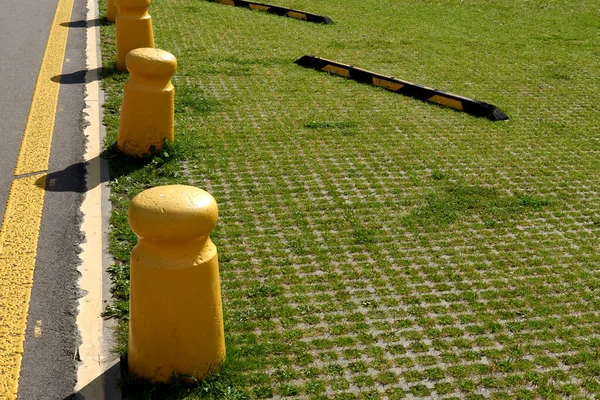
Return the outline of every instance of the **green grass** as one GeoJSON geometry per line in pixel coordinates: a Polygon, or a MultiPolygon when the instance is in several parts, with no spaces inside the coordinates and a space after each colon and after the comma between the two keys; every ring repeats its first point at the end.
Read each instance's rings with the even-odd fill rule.
{"type": "Polygon", "coordinates": [[[342,3],[311,0],[277,0],[277,4],[328,15],[336,25],[319,25],[199,0],[160,0],[151,4],[157,46],[176,55],[176,142],[151,160],[127,160],[114,149],[121,92],[127,76],[114,70],[114,26],[102,26],[107,141],[105,155],[110,161],[113,210],[111,241],[115,303],[106,313],[120,320],[118,352],[126,351],[129,254],[136,239],[127,226],[127,206],[134,195],[147,188],[170,183],[194,184],[211,192],[219,204],[220,220],[212,235],[219,249],[228,356],[225,368],[217,375],[196,384],[151,385],[128,376],[123,382],[125,398],[262,398],[277,397],[357,399],[421,397],[454,398],[600,398],[600,275],[599,271],[600,172],[600,45],[596,1],[449,0],[439,1],[348,0],[342,3]],[[305,54],[313,54],[491,103],[503,110],[511,119],[496,123],[295,65],[292,61],[305,54]]]}

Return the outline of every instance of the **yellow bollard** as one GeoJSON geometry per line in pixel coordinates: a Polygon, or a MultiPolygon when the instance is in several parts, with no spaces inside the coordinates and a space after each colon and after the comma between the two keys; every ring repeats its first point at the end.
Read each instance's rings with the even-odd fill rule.
{"type": "Polygon", "coordinates": [[[166,381],[175,373],[201,378],[220,367],[225,357],[225,347],[221,295],[217,251],[209,236],[217,221],[218,212],[216,200],[204,190],[184,185],[172,185],[152,188],[136,195],[129,206],[129,224],[138,237],[138,243],[132,251],[131,258],[128,360],[129,369],[136,374],[155,381],[166,381]]]}
{"type": "Polygon", "coordinates": [[[118,10],[114,3],[114,0],[106,0],[106,17],[107,21],[111,22],[115,22],[118,10]]]}
{"type": "Polygon", "coordinates": [[[150,4],[150,0],[113,0],[115,5],[118,9],[116,17],[116,53],[117,57],[116,66],[119,71],[127,71],[126,60],[127,54],[132,50],[139,48],[155,47],[151,18],[147,11],[150,4]]]}
{"type": "Polygon", "coordinates": [[[141,157],[161,149],[165,140],[171,144],[174,139],[174,88],[170,80],[177,67],[177,61],[173,55],[163,50],[152,48],[139,48],[131,51],[127,56],[127,65],[131,76],[125,84],[119,125],[117,145],[121,151],[132,156],[141,157]]]}

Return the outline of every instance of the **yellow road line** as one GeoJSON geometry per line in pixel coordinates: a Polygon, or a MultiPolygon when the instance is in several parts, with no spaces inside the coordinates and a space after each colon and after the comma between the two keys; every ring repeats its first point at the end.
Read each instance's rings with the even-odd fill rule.
{"type": "Polygon", "coordinates": [[[73,4],[73,0],[60,0],[56,12],[51,28],[48,41],[34,93],[33,98],[17,163],[15,175],[27,174],[47,170],[55,118],[55,114],[60,84],[51,81],[51,78],[61,74],[68,33],[68,27],[61,26],[60,23],[69,22],[73,4]]]}
{"type": "Polygon", "coordinates": [[[32,286],[38,236],[44,197],[45,174],[39,174],[13,181],[8,200],[0,235],[1,250],[0,255],[0,399],[6,399],[16,398],[29,301],[32,286]]]}
{"type": "MultiPolygon", "coordinates": [[[[27,176],[13,181],[8,198],[3,224],[0,229],[0,399],[15,399],[17,394],[26,324],[34,272],[38,239],[45,191],[46,173],[27,176]]],[[[47,171],[60,83],[53,82],[50,78],[61,74],[68,33],[68,28],[59,24],[70,21],[73,0],[59,0],[38,77],[15,171],[15,176],[47,171]]]]}

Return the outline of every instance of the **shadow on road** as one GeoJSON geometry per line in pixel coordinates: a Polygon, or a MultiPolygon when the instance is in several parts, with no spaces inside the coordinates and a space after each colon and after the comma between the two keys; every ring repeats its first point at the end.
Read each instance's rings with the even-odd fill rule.
{"type": "Polygon", "coordinates": [[[80,20],[61,23],[60,25],[64,27],[75,28],[84,28],[109,25],[112,24],[104,18],[100,19],[95,19],[87,21],[85,20],[80,20]],[[89,22],[89,27],[88,25],[89,22]]]}
{"type": "MultiPolygon", "coordinates": [[[[36,185],[39,187],[52,192],[67,192],[84,193],[98,185],[98,184],[108,182],[109,178],[107,173],[104,173],[104,169],[101,169],[100,182],[92,183],[93,186],[87,186],[90,184],[84,178],[86,175],[86,162],[78,162],[80,163],[73,164],[59,171],[51,172],[36,180],[36,185]]],[[[106,162],[97,157],[88,162],[91,164],[99,162],[106,162]]]]}
{"type": "Polygon", "coordinates": [[[103,150],[100,156],[94,158],[87,162],[79,162],[68,166],[61,170],[50,172],[36,180],[35,185],[49,192],[66,192],[85,193],[98,185],[109,182],[110,178],[117,179],[134,171],[145,167],[148,163],[152,162],[152,158],[136,158],[125,155],[119,151],[116,143],[103,150]],[[89,170],[93,168],[100,168],[100,177],[99,181],[91,182],[86,177],[86,168],[89,170]],[[110,176],[107,164],[108,159],[113,159],[114,166],[111,170],[110,176]]]}
{"type": "Polygon", "coordinates": [[[97,68],[89,70],[86,69],[64,74],[53,76],[51,79],[53,82],[63,84],[85,84],[100,79],[101,68],[97,68]]]}

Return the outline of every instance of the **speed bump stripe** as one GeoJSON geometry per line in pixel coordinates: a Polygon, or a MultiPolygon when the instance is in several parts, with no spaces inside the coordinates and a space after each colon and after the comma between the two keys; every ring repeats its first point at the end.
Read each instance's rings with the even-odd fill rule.
{"type": "Polygon", "coordinates": [[[479,117],[485,117],[493,121],[503,120],[507,120],[508,116],[496,106],[486,103],[450,93],[442,92],[442,91],[395,78],[382,75],[376,73],[337,62],[313,56],[306,55],[295,61],[296,64],[305,67],[323,71],[350,78],[350,79],[384,88],[388,90],[421,100],[452,108],[479,117]]]}
{"type": "Polygon", "coordinates": [[[333,24],[333,21],[328,17],[303,11],[262,3],[244,0],[209,0],[207,1],[216,2],[222,4],[248,8],[252,10],[258,10],[281,16],[285,16],[310,22],[329,24],[333,24]]]}
{"type": "Polygon", "coordinates": [[[267,11],[269,10],[269,6],[265,5],[250,3],[249,5],[250,9],[255,10],[267,11]]]}
{"type": "Polygon", "coordinates": [[[404,85],[401,84],[387,79],[382,79],[377,77],[373,77],[372,80],[372,84],[376,86],[385,88],[392,91],[397,91],[403,87],[404,85]]]}
{"type": "Polygon", "coordinates": [[[289,17],[304,20],[308,19],[307,18],[306,14],[304,13],[293,11],[289,11],[286,15],[289,17]]]}
{"type": "Polygon", "coordinates": [[[463,110],[462,103],[461,101],[438,95],[434,95],[434,96],[428,99],[428,101],[436,103],[442,105],[457,109],[458,110],[463,110]]]}
{"type": "Polygon", "coordinates": [[[335,74],[338,75],[346,77],[350,77],[350,75],[349,70],[332,65],[328,65],[322,68],[322,70],[326,72],[330,72],[335,74]]]}

